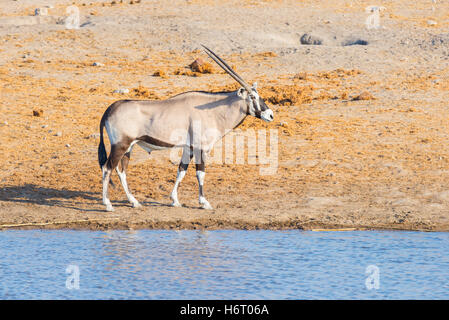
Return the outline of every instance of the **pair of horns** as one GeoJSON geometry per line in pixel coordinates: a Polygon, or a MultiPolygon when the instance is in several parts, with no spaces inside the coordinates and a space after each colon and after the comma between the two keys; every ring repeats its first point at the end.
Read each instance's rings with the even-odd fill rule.
{"type": "Polygon", "coordinates": [[[234,70],[224,61],[212,51],[208,48],[206,46],[202,45],[206,52],[209,56],[212,59],[226,72],[233,78],[249,92],[251,92],[251,88],[234,70]]]}

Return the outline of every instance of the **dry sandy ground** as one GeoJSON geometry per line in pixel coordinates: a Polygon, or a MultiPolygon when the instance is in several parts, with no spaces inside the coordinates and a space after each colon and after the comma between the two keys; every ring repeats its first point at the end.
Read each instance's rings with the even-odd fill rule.
{"type": "Polygon", "coordinates": [[[449,231],[449,110],[449,3],[445,1],[376,1],[385,8],[380,17],[381,29],[369,30],[365,27],[366,8],[373,1],[201,1],[119,1],[3,0],[0,4],[0,218],[0,228],[210,228],[274,229],[295,228],[311,229],[318,228],[395,229],[449,231]],[[177,164],[172,163],[167,152],[154,153],[150,156],[137,148],[132,156],[128,178],[130,188],[144,207],[136,210],[130,207],[120,186],[110,192],[116,212],[106,213],[101,202],[101,178],[97,161],[98,123],[106,107],[118,99],[161,99],[188,90],[216,90],[236,88],[232,79],[214,66],[213,74],[192,74],[185,67],[198,57],[208,59],[199,49],[202,42],[224,57],[249,82],[258,81],[260,93],[275,111],[275,122],[268,124],[248,118],[241,127],[240,135],[259,129],[275,129],[278,133],[278,167],[275,175],[260,175],[261,164],[213,164],[207,167],[205,191],[214,211],[198,210],[196,177],[192,165],[178,192],[183,208],[171,208],[169,195],[176,176],[177,164]],[[80,8],[81,28],[69,31],[63,24],[67,6],[74,3],[80,8]],[[302,45],[299,38],[307,32],[322,38],[324,45],[302,45]],[[48,17],[32,17],[35,7],[52,5],[48,17]],[[372,96],[369,100],[354,100],[364,90],[372,96]],[[112,93],[118,88],[129,88],[128,94],[112,93]],[[368,45],[344,45],[357,42],[366,41],[368,45]],[[91,66],[98,61],[105,66],[91,66]]]}

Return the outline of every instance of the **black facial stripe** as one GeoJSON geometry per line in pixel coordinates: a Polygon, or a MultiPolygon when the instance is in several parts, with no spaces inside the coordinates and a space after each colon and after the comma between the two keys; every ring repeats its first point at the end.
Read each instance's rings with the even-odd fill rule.
{"type": "Polygon", "coordinates": [[[261,99],[259,99],[259,104],[262,112],[263,111],[267,111],[265,110],[269,109],[265,102],[261,99]]]}
{"type": "Polygon", "coordinates": [[[251,96],[252,101],[254,108],[256,112],[259,110],[257,102],[255,97],[253,96],[251,96]]]}

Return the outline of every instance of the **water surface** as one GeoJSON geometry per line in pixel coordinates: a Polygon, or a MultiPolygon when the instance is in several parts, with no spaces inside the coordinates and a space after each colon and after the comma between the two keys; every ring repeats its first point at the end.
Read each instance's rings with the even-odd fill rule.
{"type": "Polygon", "coordinates": [[[384,231],[326,232],[296,231],[242,231],[232,230],[210,231],[168,231],[152,230],[130,231],[6,231],[0,232],[0,299],[7,299],[449,299],[449,233],[391,232],[384,231]]]}

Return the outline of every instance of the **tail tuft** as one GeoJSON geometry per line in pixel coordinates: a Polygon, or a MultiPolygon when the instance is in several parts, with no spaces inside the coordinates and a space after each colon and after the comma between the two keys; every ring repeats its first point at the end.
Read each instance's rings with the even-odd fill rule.
{"type": "MultiPolygon", "coordinates": [[[[98,161],[101,169],[106,163],[108,158],[107,157],[107,153],[105,147],[103,135],[104,121],[104,115],[100,123],[100,142],[98,148],[98,161]]],[[[115,188],[115,184],[113,183],[111,177],[109,180],[110,185],[114,188],[115,188]]]]}
{"type": "Polygon", "coordinates": [[[100,167],[101,169],[107,161],[107,155],[103,139],[102,135],[101,133],[101,138],[100,143],[98,147],[98,160],[100,167]]]}

